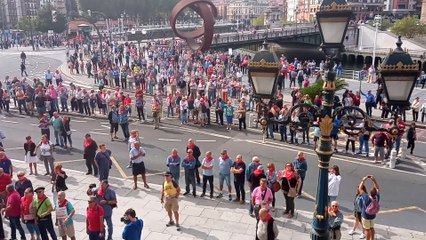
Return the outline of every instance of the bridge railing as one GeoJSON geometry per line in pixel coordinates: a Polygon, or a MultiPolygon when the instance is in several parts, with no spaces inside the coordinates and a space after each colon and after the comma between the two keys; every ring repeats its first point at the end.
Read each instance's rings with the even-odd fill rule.
{"type": "Polygon", "coordinates": [[[315,27],[300,27],[302,28],[286,29],[260,32],[256,33],[241,33],[233,35],[225,35],[217,34],[213,39],[213,44],[224,44],[238,42],[258,40],[261,41],[266,37],[271,40],[276,38],[283,37],[293,36],[301,34],[305,34],[318,32],[318,29],[315,27]]]}
{"type": "MultiPolygon", "coordinates": [[[[359,47],[346,47],[346,52],[352,52],[357,53],[370,54],[372,53],[374,48],[372,47],[362,47],[362,49],[359,49],[359,47]]],[[[413,50],[407,49],[407,51],[410,55],[414,56],[419,57],[426,54],[426,51],[424,50],[413,50]]],[[[376,55],[387,55],[391,50],[391,48],[376,48],[376,55]]]]}

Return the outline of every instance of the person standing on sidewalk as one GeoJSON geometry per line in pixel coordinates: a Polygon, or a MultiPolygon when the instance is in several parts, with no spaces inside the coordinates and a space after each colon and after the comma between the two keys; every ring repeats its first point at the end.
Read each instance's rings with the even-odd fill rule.
{"type": "Polygon", "coordinates": [[[376,179],[373,175],[369,175],[364,177],[360,183],[358,188],[361,195],[361,201],[360,205],[362,206],[362,223],[366,233],[366,240],[374,240],[375,238],[374,220],[379,209],[379,203],[381,199],[380,194],[380,189],[376,179]],[[364,184],[367,179],[371,179],[373,182],[373,188],[371,189],[369,194],[363,189],[364,184]]]}
{"type": "Polygon", "coordinates": [[[66,198],[66,196],[65,191],[59,191],[58,194],[58,201],[57,203],[55,213],[56,211],[56,224],[58,227],[60,237],[61,236],[62,240],[67,240],[67,236],[68,237],[72,240],[76,240],[75,233],[75,231],[73,221],[73,217],[75,213],[75,210],[72,204],[66,198]]]}
{"type": "Polygon", "coordinates": [[[290,163],[286,163],[285,166],[284,170],[279,173],[278,180],[282,180],[281,187],[285,200],[286,210],[285,208],[284,214],[288,214],[287,218],[291,218],[294,216],[294,212],[295,206],[294,199],[297,195],[298,189],[301,185],[301,179],[297,174],[293,166],[294,165],[290,163]]]}
{"type": "Polygon", "coordinates": [[[103,208],[99,206],[94,196],[90,196],[88,201],[88,205],[86,215],[86,232],[89,236],[89,240],[101,240],[105,239],[104,226],[103,221],[104,223],[104,212],[103,208]]]}
{"type": "Polygon", "coordinates": [[[122,233],[122,238],[125,240],[140,240],[142,237],[142,231],[144,224],[143,220],[139,218],[136,217],[136,213],[134,209],[130,208],[131,209],[127,209],[124,215],[128,222],[125,226],[122,233]]]}
{"type": "Polygon", "coordinates": [[[39,187],[34,190],[38,196],[34,199],[33,206],[35,210],[36,216],[36,224],[37,224],[40,231],[41,239],[44,240],[48,240],[48,234],[49,232],[51,238],[53,239],[57,239],[56,232],[55,234],[52,218],[53,207],[51,202],[49,198],[46,196],[44,192],[45,188],[43,187],[39,187]]]}
{"type": "MultiPolygon", "coordinates": [[[[108,231],[108,236],[107,240],[112,240],[113,228],[112,220],[111,220],[113,209],[117,207],[117,199],[115,191],[111,189],[108,180],[102,180],[99,188],[95,188],[87,190],[87,194],[92,197],[95,201],[100,207],[98,208],[102,209],[103,217],[107,225],[108,231]]],[[[102,233],[103,231],[103,220],[99,223],[102,227],[102,233]]],[[[101,215],[96,215],[99,216],[101,215]]]]}
{"type": "Polygon", "coordinates": [[[272,194],[273,198],[272,203],[272,210],[274,213],[275,209],[275,202],[276,200],[275,193],[273,190],[273,186],[276,181],[277,183],[278,175],[278,174],[275,168],[275,167],[274,163],[268,163],[267,165],[267,169],[266,169],[264,174],[265,174],[267,181],[267,185],[269,189],[271,189],[272,194]]]}
{"type": "Polygon", "coordinates": [[[419,121],[418,120],[419,113],[421,106],[420,102],[419,97],[416,97],[413,101],[411,105],[413,120],[415,122],[419,121]]]}
{"type": "Polygon", "coordinates": [[[341,177],[340,173],[339,168],[337,165],[333,165],[332,168],[329,169],[328,180],[328,205],[330,205],[330,203],[336,200],[338,195],[341,181],[341,177]]]}
{"type": "Polygon", "coordinates": [[[273,217],[272,216],[268,211],[267,209],[262,208],[259,212],[259,220],[256,225],[256,240],[272,240],[277,239],[279,232],[279,231],[273,217]]]}
{"type": "Polygon", "coordinates": [[[48,139],[47,135],[42,135],[40,143],[37,145],[36,150],[40,149],[40,161],[43,161],[45,166],[46,171],[45,176],[52,174],[53,174],[54,170],[54,164],[53,143],[48,139]],[[49,169],[50,166],[50,171],[49,169]]]}
{"type": "MultiPolygon", "coordinates": [[[[361,193],[357,187],[357,193],[354,200],[354,217],[355,219],[354,224],[352,228],[348,233],[350,236],[354,235],[358,225],[361,225],[362,233],[361,231],[360,239],[365,239],[365,235],[364,233],[365,231],[362,224],[362,220],[361,213],[362,215],[361,198],[361,193]]],[[[366,188],[364,184],[362,187],[362,188],[364,192],[366,192],[366,188]]]]}
{"type": "Polygon", "coordinates": [[[170,172],[166,172],[164,176],[165,176],[165,180],[162,186],[162,190],[161,201],[162,205],[164,202],[164,207],[168,213],[169,221],[166,225],[167,227],[171,226],[176,225],[177,229],[177,231],[180,231],[179,218],[179,203],[178,203],[181,190],[178,184],[179,183],[172,179],[172,173],[170,172]],[[175,218],[175,221],[173,221],[173,214],[175,218]]]}
{"type": "Polygon", "coordinates": [[[251,196],[252,203],[254,206],[254,213],[257,221],[259,221],[259,212],[261,208],[265,209],[269,211],[270,205],[273,200],[272,191],[267,186],[267,179],[262,177],[259,181],[259,186],[254,189],[253,190],[251,196]]]}
{"type": "Polygon", "coordinates": [[[3,215],[7,216],[9,220],[11,232],[11,239],[17,239],[16,234],[16,230],[18,230],[22,239],[26,239],[24,230],[23,229],[21,225],[21,218],[20,220],[21,212],[20,194],[15,190],[13,183],[6,186],[7,196],[7,200],[6,207],[1,210],[3,215]]]}
{"type": "Polygon", "coordinates": [[[85,160],[86,165],[88,170],[86,174],[87,175],[93,174],[92,173],[92,168],[93,170],[94,176],[98,176],[98,169],[94,161],[94,160],[98,146],[96,142],[92,139],[90,134],[87,133],[85,136],[85,140],[83,146],[83,157],[85,160]]]}
{"type": "MultiPolygon", "coordinates": [[[[23,222],[26,226],[31,236],[31,240],[41,240],[40,236],[40,232],[38,227],[36,224],[36,218],[33,207],[33,200],[34,196],[33,187],[25,189],[24,195],[21,199],[21,206],[22,210],[21,213],[21,217],[23,222]]],[[[0,239],[2,239],[1,232],[0,234],[0,239]]]]}
{"type": "Polygon", "coordinates": [[[204,197],[206,192],[206,189],[207,181],[209,182],[210,190],[210,197],[212,200],[214,191],[213,180],[213,169],[215,162],[211,152],[207,150],[206,155],[202,162],[201,168],[203,171],[203,193],[202,191],[201,197],[204,197]]]}
{"type": "Polygon", "coordinates": [[[328,216],[329,232],[330,240],[340,240],[341,238],[341,231],[340,229],[344,218],[342,213],[339,209],[339,204],[336,200],[331,202],[331,206],[332,207],[328,208],[328,216]]]}
{"type": "Polygon", "coordinates": [[[300,151],[299,150],[297,157],[293,162],[293,164],[294,168],[299,176],[301,181],[300,185],[298,189],[297,196],[299,198],[301,197],[303,185],[306,175],[308,168],[307,162],[304,156],[304,153],[300,151]]]}
{"type": "Polygon", "coordinates": [[[233,163],[231,158],[227,155],[227,150],[223,150],[221,151],[221,155],[219,158],[219,191],[220,191],[217,197],[218,198],[222,198],[223,196],[223,184],[225,181],[228,187],[228,200],[230,201],[232,200],[232,196],[231,194],[232,190],[231,183],[231,168],[233,163]]]}
{"type": "Polygon", "coordinates": [[[233,202],[239,202],[240,204],[244,204],[245,202],[245,188],[244,190],[245,176],[246,166],[244,162],[243,161],[242,154],[241,156],[240,154],[236,156],[236,159],[233,163],[231,167],[231,171],[234,175],[234,185],[236,193],[236,198],[233,202]]]}

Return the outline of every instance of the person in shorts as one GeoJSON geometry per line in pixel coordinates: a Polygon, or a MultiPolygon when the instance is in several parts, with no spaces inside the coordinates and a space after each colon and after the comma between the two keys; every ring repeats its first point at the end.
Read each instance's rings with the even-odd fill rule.
{"type": "Polygon", "coordinates": [[[179,205],[178,201],[181,190],[177,182],[172,179],[172,173],[170,172],[166,172],[165,175],[165,180],[163,184],[162,191],[161,201],[162,205],[164,202],[164,208],[165,208],[167,212],[169,217],[169,221],[166,225],[167,227],[171,226],[176,225],[177,229],[177,231],[180,231],[179,218],[179,205]],[[175,218],[175,221],[173,221],[173,214],[175,218]]]}
{"type": "Polygon", "coordinates": [[[377,198],[377,202],[380,202],[381,198],[380,197],[380,189],[378,184],[377,181],[374,176],[370,175],[364,177],[359,185],[359,191],[361,195],[360,205],[362,208],[362,214],[361,212],[362,220],[362,225],[365,231],[366,240],[374,240],[375,238],[375,231],[374,227],[376,215],[377,214],[371,215],[367,213],[367,208],[372,201],[377,198]],[[373,187],[370,191],[369,195],[362,187],[367,179],[371,179],[373,183],[373,187]]]}
{"type": "Polygon", "coordinates": [[[58,226],[59,234],[63,240],[66,240],[68,236],[71,240],[76,240],[75,234],[75,231],[73,223],[73,216],[75,212],[75,210],[72,204],[66,198],[66,196],[65,191],[61,191],[59,192],[58,193],[58,201],[56,207],[56,225],[58,226]]]}
{"type": "Polygon", "coordinates": [[[144,188],[149,188],[149,187],[146,180],[146,174],[145,176],[146,171],[144,163],[144,158],[146,154],[145,150],[141,147],[141,143],[136,141],[130,151],[130,159],[132,162],[132,172],[134,183],[134,188],[132,189],[137,189],[137,176],[140,175],[142,176],[142,179],[144,183],[144,188]]]}

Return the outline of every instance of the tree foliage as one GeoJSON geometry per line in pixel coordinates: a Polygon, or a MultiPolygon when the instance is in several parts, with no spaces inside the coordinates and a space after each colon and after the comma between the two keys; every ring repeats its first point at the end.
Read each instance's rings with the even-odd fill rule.
{"type": "Polygon", "coordinates": [[[61,33],[65,31],[67,22],[66,17],[55,9],[52,5],[49,4],[40,9],[36,18],[36,30],[42,32],[47,32],[48,30],[52,30],[56,33],[61,33]],[[57,15],[56,20],[58,21],[54,22],[52,20],[52,11],[55,11],[53,10],[57,11],[57,15]]]}
{"type": "Polygon", "coordinates": [[[410,16],[408,16],[396,22],[391,29],[391,30],[394,34],[403,36],[408,38],[412,38],[419,35],[423,35],[426,34],[426,25],[420,22],[417,18],[410,16]]]}
{"type": "MultiPolygon", "coordinates": [[[[303,88],[300,90],[303,95],[308,94],[312,100],[313,99],[314,99],[316,95],[317,95],[321,96],[322,90],[323,92],[323,87],[324,81],[321,79],[319,79],[312,85],[306,88],[303,88]]],[[[348,83],[343,79],[337,79],[336,82],[336,92],[345,88],[348,87],[348,83]]]]}
{"type": "Polygon", "coordinates": [[[16,27],[21,30],[25,31],[29,31],[34,30],[35,26],[37,23],[37,18],[32,19],[28,17],[24,18],[23,18],[18,22],[16,27]]]}
{"type": "Polygon", "coordinates": [[[124,11],[131,17],[135,17],[139,16],[140,19],[145,20],[151,19],[159,17],[163,17],[168,16],[169,13],[178,1],[179,0],[79,0],[80,6],[83,11],[91,10],[95,11],[99,11],[105,13],[107,17],[115,19],[119,17],[124,11]]]}
{"type": "Polygon", "coordinates": [[[254,27],[263,26],[264,26],[264,16],[262,15],[254,19],[253,20],[252,24],[254,27]]]}

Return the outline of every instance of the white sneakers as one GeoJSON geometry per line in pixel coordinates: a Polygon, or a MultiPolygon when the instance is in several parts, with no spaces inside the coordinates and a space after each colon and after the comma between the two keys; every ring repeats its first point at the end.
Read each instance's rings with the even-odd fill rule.
{"type": "MultiPolygon", "coordinates": [[[[352,236],[353,235],[357,233],[353,230],[351,230],[347,233],[352,236]]],[[[364,233],[361,233],[360,235],[360,239],[365,239],[365,237],[364,233]]]]}

